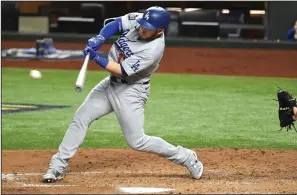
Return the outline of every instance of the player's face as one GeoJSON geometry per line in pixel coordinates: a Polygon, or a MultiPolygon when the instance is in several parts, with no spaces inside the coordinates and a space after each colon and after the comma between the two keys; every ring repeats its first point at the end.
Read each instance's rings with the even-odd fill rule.
{"type": "Polygon", "coordinates": [[[145,28],[141,27],[140,27],[139,31],[139,35],[141,39],[145,40],[147,39],[151,39],[158,36],[159,35],[164,31],[163,29],[153,30],[149,30],[145,28]]]}
{"type": "Polygon", "coordinates": [[[297,22],[296,20],[294,27],[294,28],[297,32],[297,22]]]}

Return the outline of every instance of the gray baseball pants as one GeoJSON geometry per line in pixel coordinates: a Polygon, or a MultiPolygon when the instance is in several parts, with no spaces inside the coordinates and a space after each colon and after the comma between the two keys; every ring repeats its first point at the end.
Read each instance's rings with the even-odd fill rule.
{"type": "Polygon", "coordinates": [[[60,172],[64,170],[68,165],[69,159],[74,156],[79,147],[82,143],[85,137],[88,128],[92,122],[114,111],[118,120],[127,144],[133,149],[137,151],[150,152],[160,155],[177,164],[181,164],[184,163],[191,153],[188,150],[180,146],[173,146],[162,139],[158,137],[146,135],[144,131],[144,107],[149,95],[149,84],[130,84],[118,83],[110,80],[110,77],[107,77],[94,87],[88,95],[82,104],[77,110],[70,125],[69,126],[57,153],[51,158],[50,167],[60,172]]]}

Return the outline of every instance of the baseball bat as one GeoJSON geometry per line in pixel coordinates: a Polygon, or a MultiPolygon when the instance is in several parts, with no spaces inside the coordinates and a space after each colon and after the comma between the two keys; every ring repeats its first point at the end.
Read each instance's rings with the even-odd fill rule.
{"type": "Polygon", "coordinates": [[[81,92],[84,86],[84,85],[86,74],[87,69],[89,60],[90,54],[86,54],[88,55],[86,56],[84,62],[77,78],[76,82],[75,89],[77,92],[81,92]]]}

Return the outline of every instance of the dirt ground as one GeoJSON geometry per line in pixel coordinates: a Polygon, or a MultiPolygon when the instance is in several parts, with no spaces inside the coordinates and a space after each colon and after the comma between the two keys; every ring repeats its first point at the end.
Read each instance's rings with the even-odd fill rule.
{"type": "Polygon", "coordinates": [[[42,174],[47,169],[49,160],[55,151],[44,150],[38,151],[31,151],[27,150],[21,151],[3,151],[2,156],[3,161],[2,170],[2,175],[3,193],[11,193],[15,194],[26,193],[95,193],[99,194],[104,193],[119,193],[123,194],[119,187],[143,187],[166,188],[174,189],[169,193],[179,194],[192,193],[190,194],[209,193],[297,193],[297,151],[230,149],[195,149],[204,165],[205,169],[203,177],[199,180],[192,179],[187,171],[184,167],[176,165],[154,154],[138,152],[128,149],[82,149],[70,160],[69,173],[65,179],[54,184],[44,184],[41,182],[42,174]]]}
{"type": "MultiPolygon", "coordinates": [[[[166,73],[206,74],[219,75],[255,76],[270,77],[284,77],[297,78],[296,64],[297,54],[297,50],[257,49],[249,49],[209,48],[167,47],[157,72],[166,73]]],[[[82,60],[62,61],[16,60],[8,60],[2,59],[2,67],[24,67],[39,68],[80,69],[82,65],[82,60]]],[[[2,41],[2,48],[10,48],[35,47],[34,42],[2,41]]],[[[82,49],[85,47],[85,43],[54,43],[55,46],[60,49],[82,49]]],[[[100,70],[99,66],[93,62],[88,65],[88,70],[100,70]]],[[[102,51],[108,51],[111,46],[106,44],[102,46],[102,51]]]]}
{"type": "MultiPolygon", "coordinates": [[[[165,193],[182,194],[221,193],[297,193],[297,151],[273,150],[223,149],[195,149],[205,167],[203,177],[199,180],[192,179],[185,168],[174,164],[154,154],[137,152],[129,149],[80,149],[74,158],[70,160],[69,172],[63,181],[52,184],[45,184],[41,183],[42,174],[46,171],[50,158],[56,152],[52,150],[32,150],[2,151],[2,192],[6,194],[35,194],[50,193],[97,194],[126,193],[121,191],[121,187],[141,187],[168,188],[173,189],[165,193]]],[[[286,77],[297,78],[296,66],[297,51],[291,50],[232,49],[204,48],[192,48],[170,47],[166,51],[158,72],[202,74],[236,75],[249,76],[278,77],[286,77]]],[[[2,67],[18,67],[72,69],[80,69],[82,62],[78,60],[68,61],[6,60],[2,59],[2,67]]],[[[24,42],[4,41],[1,48],[16,47],[34,47],[34,43],[24,42]]],[[[76,44],[55,43],[56,48],[73,49],[80,49],[84,48],[84,43],[76,44]]],[[[100,69],[93,62],[88,69],[100,69]]],[[[108,51],[110,45],[104,45],[103,50],[108,51]]]]}

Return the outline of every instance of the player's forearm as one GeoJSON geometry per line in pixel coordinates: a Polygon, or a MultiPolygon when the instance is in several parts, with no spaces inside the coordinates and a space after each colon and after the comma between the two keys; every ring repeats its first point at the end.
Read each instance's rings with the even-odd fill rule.
{"type": "Polygon", "coordinates": [[[116,63],[117,62],[109,61],[108,59],[98,56],[97,55],[94,59],[95,62],[103,68],[109,72],[113,74],[121,76],[126,74],[125,73],[125,72],[123,68],[120,64],[116,63]]]}
{"type": "Polygon", "coordinates": [[[111,61],[109,61],[105,69],[109,72],[116,75],[122,76],[122,70],[121,65],[115,62],[111,61]]]}

